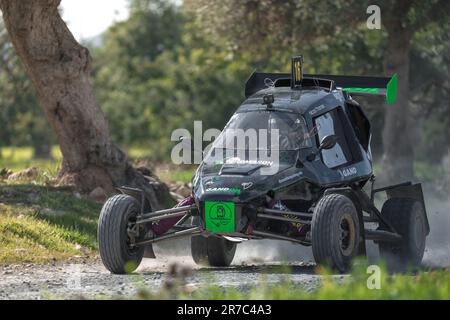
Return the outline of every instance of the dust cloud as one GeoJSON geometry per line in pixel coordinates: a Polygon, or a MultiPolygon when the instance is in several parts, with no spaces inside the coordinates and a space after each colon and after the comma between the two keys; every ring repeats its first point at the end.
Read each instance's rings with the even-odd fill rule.
{"type": "MultiPolygon", "coordinates": [[[[245,241],[239,244],[232,264],[236,266],[244,266],[265,264],[304,263],[310,263],[314,262],[311,248],[282,241],[268,240],[253,240],[251,241],[245,241]]],[[[159,271],[164,272],[172,264],[176,264],[188,267],[194,269],[202,268],[196,265],[191,256],[190,242],[190,238],[180,238],[182,239],[170,240],[153,245],[157,259],[144,259],[139,268],[139,272],[152,271],[159,271]]]]}
{"type": "Polygon", "coordinates": [[[424,265],[432,267],[450,267],[450,197],[446,199],[441,199],[436,197],[435,193],[427,188],[424,189],[425,202],[430,226],[430,234],[427,238],[427,244],[423,261],[424,265]]]}

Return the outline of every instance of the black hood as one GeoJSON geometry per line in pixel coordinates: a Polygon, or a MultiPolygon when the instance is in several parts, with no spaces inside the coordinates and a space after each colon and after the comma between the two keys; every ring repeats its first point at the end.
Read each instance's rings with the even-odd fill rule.
{"type": "Polygon", "coordinates": [[[248,163],[202,163],[198,170],[193,182],[194,194],[199,201],[212,198],[233,198],[236,202],[247,201],[265,194],[272,188],[278,186],[278,181],[283,175],[285,171],[295,167],[295,150],[281,163],[260,162],[248,163]]]}

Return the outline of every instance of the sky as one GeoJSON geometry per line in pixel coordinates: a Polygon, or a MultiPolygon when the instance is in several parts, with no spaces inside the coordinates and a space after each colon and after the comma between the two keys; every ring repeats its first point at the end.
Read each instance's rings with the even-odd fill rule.
{"type": "Polygon", "coordinates": [[[85,39],[97,36],[107,29],[113,22],[126,19],[128,15],[127,0],[61,0],[61,6],[63,10],[63,18],[71,31],[77,40],[85,39]]]}

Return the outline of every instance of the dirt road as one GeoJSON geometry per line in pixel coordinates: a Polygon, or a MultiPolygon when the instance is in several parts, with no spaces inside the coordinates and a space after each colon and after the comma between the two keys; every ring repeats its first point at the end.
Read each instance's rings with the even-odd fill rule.
{"type": "MultiPolygon", "coordinates": [[[[230,286],[244,289],[249,287],[258,285],[258,281],[264,277],[268,283],[276,283],[283,279],[287,278],[296,283],[304,285],[308,289],[313,289],[321,282],[321,275],[315,275],[311,249],[288,243],[273,241],[256,241],[240,244],[232,267],[220,269],[200,268],[195,265],[190,256],[190,244],[187,239],[167,242],[162,247],[155,247],[155,252],[159,259],[145,259],[135,275],[112,275],[98,262],[82,264],[66,264],[40,266],[30,265],[0,266],[0,299],[29,299],[74,298],[128,297],[133,295],[143,286],[150,290],[158,290],[167,278],[166,270],[175,262],[186,270],[193,270],[186,281],[193,286],[214,283],[220,286],[230,286]]],[[[450,266],[450,256],[449,251],[450,237],[448,232],[450,205],[430,206],[429,215],[432,233],[428,239],[424,260],[425,265],[436,267],[450,266]]],[[[367,242],[369,263],[376,262],[378,251],[373,243],[367,242]]],[[[343,275],[336,275],[339,279],[343,275]]]]}
{"type": "Polygon", "coordinates": [[[143,286],[150,290],[158,290],[168,278],[167,271],[175,263],[190,275],[186,278],[188,284],[195,287],[212,282],[219,286],[244,289],[257,285],[263,277],[267,283],[276,283],[287,277],[295,283],[303,284],[308,290],[316,287],[320,282],[320,275],[315,274],[314,269],[315,265],[311,262],[307,247],[302,254],[298,246],[294,245],[279,244],[269,241],[263,241],[256,245],[248,243],[243,245],[239,248],[233,265],[228,268],[200,268],[194,264],[191,257],[186,255],[189,251],[188,244],[179,241],[166,246],[172,249],[158,247],[154,248],[159,260],[145,259],[134,275],[111,275],[100,262],[78,263],[69,263],[50,265],[31,265],[33,264],[0,266],[0,299],[32,299],[75,298],[128,297],[134,295],[143,286]],[[291,250],[299,251],[295,256],[303,255],[303,261],[297,260],[287,261],[283,259],[284,255],[292,254],[291,250]]]}
{"type": "MultiPolygon", "coordinates": [[[[67,299],[76,298],[128,297],[134,295],[143,286],[150,290],[158,290],[167,278],[166,272],[141,267],[138,275],[112,275],[105,270],[100,263],[81,265],[67,264],[55,266],[28,266],[17,268],[13,266],[0,269],[1,280],[0,289],[0,299],[47,299],[62,298],[67,299]]],[[[263,275],[267,276],[266,281],[270,283],[279,282],[283,276],[287,276],[296,283],[300,283],[311,289],[319,284],[320,276],[314,274],[313,266],[301,265],[293,266],[290,274],[280,273],[280,265],[269,265],[260,266],[237,266],[221,269],[205,269],[195,270],[195,273],[187,278],[188,285],[196,287],[209,282],[212,278],[216,285],[227,287],[231,286],[243,289],[256,285],[263,275]]]]}

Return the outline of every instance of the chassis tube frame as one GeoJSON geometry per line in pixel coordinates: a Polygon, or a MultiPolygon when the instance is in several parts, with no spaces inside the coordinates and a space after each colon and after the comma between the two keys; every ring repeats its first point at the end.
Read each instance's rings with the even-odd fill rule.
{"type": "Polygon", "coordinates": [[[297,223],[304,224],[311,224],[311,221],[299,220],[294,218],[290,218],[281,216],[271,215],[262,213],[258,213],[256,217],[258,218],[265,219],[277,220],[280,221],[297,223]]]}
{"type": "Polygon", "coordinates": [[[256,210],[260,213],[269,214],[284,215],[288,215],[295,216],[301,218],[311,218],[312,220],[313,214],[311,213],[307,213],[283,210],[273,209],[262,207],[261,207],[256,210]]]}
{"type": "Polygon", "coordinates": [[[185,213],[198,208],[197,205],[191,205],[189,206],[177,207],[168,209],[160,210],[144,214],[139,216],[136,222],[136,224],[141,224],[151,222],[159,221],[165,219],[172,218],[180,216],[180,217],[185,216],[190,216],[190,213],[185,213]]]}
{"type": "Polygon", "coordinates": [[[263,239],[271,239],[288,241],[298,243],[306,246],[310,246],[311,244],[310,242],[304,241],[298,239],[280,235],[273,233],[255,230],[253,230],[252,234],[260,237],[263,239]]]}
{"type": "Polygon", "coordinates": [[[133,246],[143,246],[165,240],[170,239],[191,235],[201,234],[203,231],[201,227],[197,226],[198,227],[194,227],[179,231],[177,231],[162,235],[151,239],[143,240],[139,242],[134,243],[133,246]]]}

